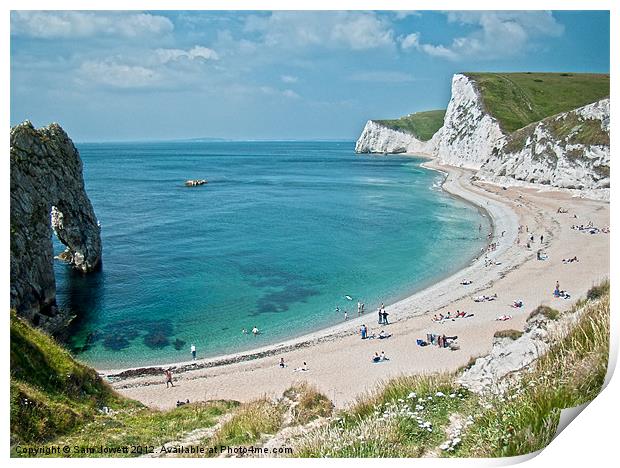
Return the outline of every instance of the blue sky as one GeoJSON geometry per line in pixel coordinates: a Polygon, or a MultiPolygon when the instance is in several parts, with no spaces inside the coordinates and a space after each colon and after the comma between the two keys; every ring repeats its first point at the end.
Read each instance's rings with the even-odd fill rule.
{"type": "Polygon", "coordinates": [[[11,15],[11,125],[29,119],[38,127],[57,120],[76,141],[107,141],[215,137],[237,139],[356,139],[367,119],[398,117],[412,112],[445,107],[449,99],[451,75],[460,71],[542,71],[609,72],[609,12],[562,11],[498,12],[359,12],[220,12],[172,11],[128,12],[14,11],[11,15]]]}

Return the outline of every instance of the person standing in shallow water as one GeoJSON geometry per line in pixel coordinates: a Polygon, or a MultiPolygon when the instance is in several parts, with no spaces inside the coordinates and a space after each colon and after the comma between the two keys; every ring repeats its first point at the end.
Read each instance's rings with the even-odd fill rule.
{"type": "Polygon", "coordinates": [[[173,387],[174,387],[173,381],[172,378],[172,373],[170,369],[168,369],[165,371],[165,375],[166,387],[169,388],[169,385],[173,387]]]}
{"type": "Polygon", "coordinates": [[[193,344],[191,344],[191,348],[192,359],[195,360],[196,360],[196,346],[193,344]]]}

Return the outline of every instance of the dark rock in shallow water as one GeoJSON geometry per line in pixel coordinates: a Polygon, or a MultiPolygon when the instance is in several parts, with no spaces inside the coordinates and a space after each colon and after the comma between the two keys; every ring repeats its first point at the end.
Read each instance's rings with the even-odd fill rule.
{"type": "Polygon", "coordinates": [[[18,315],[53,334],[65,328],[72,317],[56,308],[56,288],[53,267],[52,229],[67,248],[62,257],[78,271],[88,273],[100,267],[101,257],[100,229],[90,201],[85,190],[80,156],[72,141],[57,123],[37,130],[28,121],[12,128],[10,136],[11,199],[10,242],[11,281],[10,296],[10,306],[15,309],[18,315]]]}
{"type": "Polygon", "coordinates": [[[153,349],[160,349],[169,346],[170,344],[168,337],[163,333],[158,331],[147,334],[144,338],[144,344],[153,349]]]}
{"type": "Polygon", "coordinates": [[[186,345],[186,341],[182,340],[177,338],[174,342],[173,345],[176,351],[183,349],[183,347],[186,345]]]}
{"type": "Polygon", "coordinates": [[[123,335],[117,335],[109,335],[104,338],[103,344],[105,348],[116,351],[119,351],[128,347],[130,343],[123,335]]]}

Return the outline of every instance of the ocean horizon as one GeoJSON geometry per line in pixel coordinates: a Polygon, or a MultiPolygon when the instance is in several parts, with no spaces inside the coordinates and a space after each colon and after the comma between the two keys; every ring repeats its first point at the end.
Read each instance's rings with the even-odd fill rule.
{"type": "MultiPolygon", "coordinates": [[[[376,324],[376,308],[404,298],[468,265],[484,246],[490,222],[478,208],[441,190],[442,174],[419,166],[425,159],[404,155],[355,155],[353,142],[336,141],[168,141],[76,144],[83,160],[86,189],[101,225],[103,253],[102,270],[85,276],[75,272],[67,265],[55,259],[58,306],[75,314],[68,344],[81,360],[101,368],[115,368],[190,360],[190,345],[195,343],[200,359],[273,344],[343,322],[345,309],[351,319],[357,316],[357,301],[364,302],[369,324],[376,324]],[[189,188],[184,186],[185,179],[207,179],[207,185],[189,188]],[[241,333],[256,326],[262,333],[257,336],[241,333]]],[[[65,248],[54,238],[55,255],[65,248]]]]}

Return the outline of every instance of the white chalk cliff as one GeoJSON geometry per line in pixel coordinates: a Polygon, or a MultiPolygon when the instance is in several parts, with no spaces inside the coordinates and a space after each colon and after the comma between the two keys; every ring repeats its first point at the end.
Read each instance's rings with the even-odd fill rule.
{"type": "Polygon", "coordinates": [[[609,98],[604,99],[573,110],[555,115],[529,125],[511,134],[503,132],[497,120],[485,110],[484,103],[474,79],[462,74],[453,76],[451,97],[446,112],[443,125],[428,142],[422,142],[410,134],[388,128],[374,121],[368,122],[356,144],[356,153],[412,153],[435,157],[442,163],[475,170],[478,178],[505,185],[522,185],[533,184],[579,190],[581,195],[596,198],[609,199],[609,98]]]}
{"type": "Polygon", "coordinates": [[[418,139],[410,133],[392,129],[370,119],[366,124],[359,139],[357,140],[355,150],[358,153],[414,153],[424,155],[429,155],[433,154],[433,141],[422,141],[418,139]]]}
{"type": "Polygon", "coordinates": [[[506,142],[497,156],[489,159],[477,174],[480,178],[500,183],[512,184],[521,182],[555,186],[556,187],[600,192],[598,197],[607,198],[610,184],[609,109],[609,99],[604,99],[565,113],[561,113],[530,125],[514,133],[506,142]],[[599,136],[595,139],[583,142],[578,133],[585,127],[599,136]]]}

